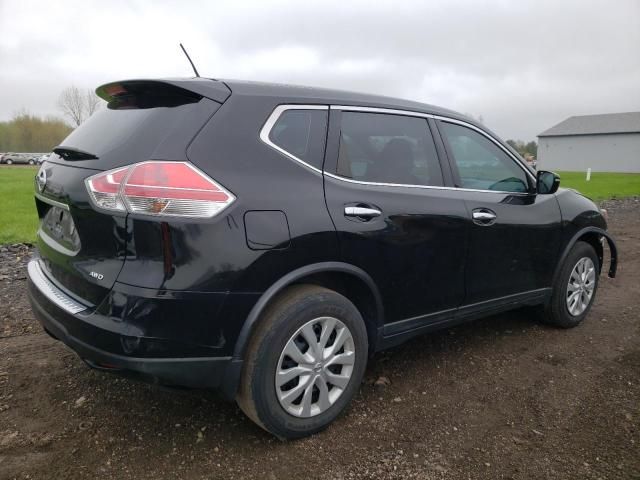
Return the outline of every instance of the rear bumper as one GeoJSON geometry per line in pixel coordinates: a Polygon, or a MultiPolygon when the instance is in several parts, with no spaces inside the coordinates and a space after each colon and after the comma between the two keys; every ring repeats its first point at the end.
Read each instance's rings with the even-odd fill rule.
{"type": "Polygon", "coordinates": [[[97,325],[108,325],[110,320],[93,312],[88,313],[72,308],[59,300],[66,295],[50,283],[44,284],[36,269],[31,266],[28,277],[28,295],[35,317],[49,334],[69,347],[90,366],[97,369],[135,378],[148,382],[168,386],[214,389],[220,390],[229,398],[233,398],[238,384],[242,362],[234,359],[230,356],[166,357],[159,358],[130,356],[100,348],[99,346],[121,344],[125,351],[134,337],[109,329],[97,327],[97,325]]]}

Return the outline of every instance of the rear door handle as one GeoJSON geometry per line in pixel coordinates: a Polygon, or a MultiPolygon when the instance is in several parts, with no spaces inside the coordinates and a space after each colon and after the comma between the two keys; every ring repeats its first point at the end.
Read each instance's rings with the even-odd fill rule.
{"type": "Polygon", "coordinates": [[[472,213],[472,217],[474,222],[475,223],[482,226],[488,226],[494,224],[496,220],[497,216],[494,212],[488,209],[481,208],[479,209],[474,209],[472,213]]]}
{"type": "Polygon", "coordinates": [[[376,208],[359,206],[345,206],[344,211],[344,215],[348,217],[353,217],[364,220],[368,220],[379,216],[383,213],[376,208]]]}

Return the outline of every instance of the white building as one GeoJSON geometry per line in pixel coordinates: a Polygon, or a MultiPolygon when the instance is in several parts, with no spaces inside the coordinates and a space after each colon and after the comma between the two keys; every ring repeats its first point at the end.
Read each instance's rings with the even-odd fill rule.
{"type": "Polygon", "coordinates": [[[538,169],[564,171],[585,171],[589,168],[596,172],[629,172],[640,173],[640,112],[578,116],[571,117],[538,135],[538,169]]]}

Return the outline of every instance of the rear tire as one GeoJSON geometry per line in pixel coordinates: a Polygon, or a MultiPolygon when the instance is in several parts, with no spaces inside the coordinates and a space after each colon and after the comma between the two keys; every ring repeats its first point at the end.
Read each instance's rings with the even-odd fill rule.
{"type": "Polygon", "coordinates": [[[253,333],[247,349],[237,401],[245,414],[261,427],[282,439],[293,439],[308,436],[324,429],[343,412],[359,388],[365,371],[368,353],[367,331],[363,319],[354,305],[345,297],[329,289],[312,285],[296,285],[289,288],[266,309],[253,333]]]}
{"type": "Polygon", "coordinates": [[[10,165],[14,162],[12,160],[8,159],[7,161],[6,159],[6,164],[9,165],[10,165]]]}
{"type": "Polygon", "coordinates": [[[577,241],[567,256],[555,281],[551,298],[548,304],[544,306],[541,320],[547,324],[562,328],[572,328],[580,324],[588,314],[594,301],[598,285],[599,272],[599,260],[595,249],[587,242],[577,241]]]}

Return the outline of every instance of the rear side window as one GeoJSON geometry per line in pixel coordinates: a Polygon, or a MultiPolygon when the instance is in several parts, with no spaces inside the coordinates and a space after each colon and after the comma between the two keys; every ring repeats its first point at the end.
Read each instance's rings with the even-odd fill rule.
{"type": "Polygon", "coordinates": [[[340,145],[337,170],[338,175],[356,180],[379,183],[387,183],[432,186],[443,186],[443,178],[433,139],[426,119],[399,115],[355,112],[343,112],[341,119],[340,145]]]}
{"type": "Polygon", "coordinates": [[[516,164],[514,160],[493,142],[481,134],[472,129],[456,124],[445,122],[438,123],[455,161],[462,188],[509,192],[528,192],[528,183],[527,176],[523,169],[516,164]]]}
{"type": "Polygon", "coordinates": [[[269,140],[274,144],[300,160],[321,170],[324,154],[324,147],[326,136],[327,110],[313,110],[292,109],[283,111],[269,133],[269,140]]]}

